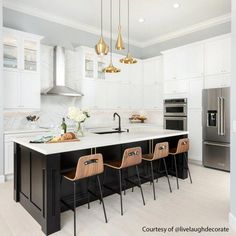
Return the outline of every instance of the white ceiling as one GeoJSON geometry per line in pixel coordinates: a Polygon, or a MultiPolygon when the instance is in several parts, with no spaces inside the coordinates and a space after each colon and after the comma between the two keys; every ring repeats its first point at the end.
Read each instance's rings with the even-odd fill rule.
{"type": "MultiPolygon", "coordinates": [[[[210,26],[229,21],[230,17],[229,14],[231,10],[231,0],[130,0],[130,25],[131,29],[130,36],[132,43],[138,46],[146,46],[156,42],[165,40],[178,35],[191,32],[205,28],[210,26]],[[179,3],[180,7],[177,9],[173,8],[173,3],[179,3]],[[145,23],[139,23],[138,18],[145,18],[145,23]]],[[[93,33],[99,34],[100,24],[100,0],[4,0],[4,6],[13,9],[67,25],[93,33]]],[[[127,34],[127,0],[121,0],[122,8],[122,23],[124,36],[127,34]]],[[[104,6],[104,27],[105,31],[109,31],[109,6],[110,0],[103,0],[104,6]]],[[[114,33],[117,28],[118,20],[118,0],[113,0],[114,24],[114,33]]]]}

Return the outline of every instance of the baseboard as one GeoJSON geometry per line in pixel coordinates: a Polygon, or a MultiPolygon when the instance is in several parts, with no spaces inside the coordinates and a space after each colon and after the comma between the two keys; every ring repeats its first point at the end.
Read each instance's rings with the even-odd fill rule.
{"type": "Polygon", "coordinates": [[[5,176],[4,175],[0,175],[0,183],[4,183],[5,181],[5,176]]]}
{"type": "Polygon", "coordinates": [[[229,222],[230,226],[232,229],[232,230],[236,232],[236,218],[230,211],[229,216],[229,222]]]}
{"type": "Polygon", "coordinates": [[[188,160],[190,164],[194,164],[197,165],[202,166],[202,161],[197,160],[193,159],[188,159],[188,160]]]}

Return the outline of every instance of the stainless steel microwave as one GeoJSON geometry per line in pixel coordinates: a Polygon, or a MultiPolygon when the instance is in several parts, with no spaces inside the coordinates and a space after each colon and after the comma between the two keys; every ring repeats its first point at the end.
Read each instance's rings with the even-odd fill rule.
{"type": "Polygon", "coordinates": [[[168,99],[164,100],[164,116],[187,116],[187,99],[185,98],[181,99],[168,99]]]}

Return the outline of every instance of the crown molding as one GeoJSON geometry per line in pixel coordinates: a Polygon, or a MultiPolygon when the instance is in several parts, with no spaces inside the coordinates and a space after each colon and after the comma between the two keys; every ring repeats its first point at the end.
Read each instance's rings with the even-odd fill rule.
{"type": "MultiPolygon", "coordinates": [[[[100,29],[75,21],[61,17],[55,16],[44,12],[37,9],[26,6],[21,3],[17,2],[11,2],[4,0],[2,5],[7,8],[33,16],[46,20],[76,29],[99,36],[100,34],[100,29]]],[[[202,30],[221,24],[231,21],[231,14],[226,14],[221,16],[213,18],[208,20],[177,31],[172,32],[168,34],[157,37],[150,40],[141,42],[136,40],[130,39],[130,44],[137,47],[142,48],[148,47],[156,44],[183,36],[202,30]]],[[[110,34],[108,31],[104,31],[104,36],[109,38],[110,34]]],[[[126,42],[127,40],[125,37],[124,39],[126,42]]]]}
{"type": "Polygon", "coordinates": [[[215,26],[221,24],[226,23],[231,21],[231,14],[227,14],[225,15],[224,15],[214,18],[208,20],[191,26],[174,32],[158,37],[155,38],[142,43],[142,48],[143,48],[166,41],[183,36],[202,30],[215,26]]]}
{"type": "MultiPolygon", "coordinates": [[[[53,15],[44,12],[35,8],[30,7],[26,6],[21,3],[13,3],[6,1],[3,2],[3,7],[16,11],[29,15],[33,16],[49,21],[56,23],[73,28],[79,30],[89,33],[99,36],[100,36],[101,32],[100,29],[76,21],[53,15]]],[[[134,40],[130,39],[130,44],[134,46],[141,47],[142,47],[142,43],[134,40]]],[[[110,37],[110,32],[108,31],[103,31],[103,35],[108,38],[110,37]]],[[[128,41],[127,40],[124,36],[124,41],[128,41]]]]}

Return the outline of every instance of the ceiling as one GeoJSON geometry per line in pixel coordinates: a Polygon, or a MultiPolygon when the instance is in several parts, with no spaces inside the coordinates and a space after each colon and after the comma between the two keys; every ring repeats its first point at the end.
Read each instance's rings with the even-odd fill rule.
{"type": "MultiPolygon", "coordinates": [[[[130,33],[131,43],[138,46],[147,46],[159,41],[163,41],[173,37],[202,29],[207,27],[226,22],[230,20],[231,0],[145,0],[130,0],[130,33]],[[174,3],[179,3],[180,7],[176,9],[173,6],[174,3]],[[139,18],[145,18],[145,23],[139,23],[139,18]]],[[[32,0],[4,0],[4,6],[12,9],[43,18],[96,34],[100,34],[100,0],[32,0]]],[[[121,0],[121,10],[123,34],[127,36],[127,0],[121,0]]],[[[104,10],[104,30],[106,35],[108,35],[109,27],[109,6],[110,0],[103,0],[104,10]]],[[[118,22],[118,0],[113,0],[113,22],[115,35],[118,22]]]]}

